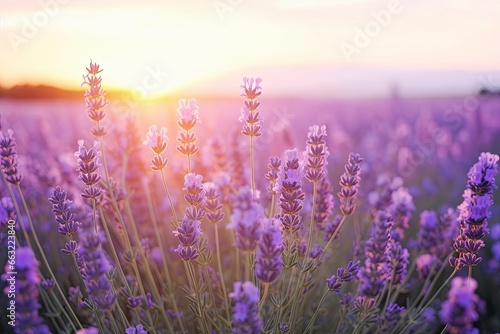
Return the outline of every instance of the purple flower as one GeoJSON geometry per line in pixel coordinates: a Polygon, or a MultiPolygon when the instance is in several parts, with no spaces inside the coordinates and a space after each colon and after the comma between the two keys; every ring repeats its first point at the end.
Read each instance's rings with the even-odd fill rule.
{"type": "Polygon", "coordinates": [[[78,141],[79,148],[75,155],[77,158],[77,170],[79,173],[79,178],[86,186],[82,194],[82,197],[88,199],[95,199],[99,201],[103,196],[102,189],[97,185],[101,178],[98,173],[100,164],[99,161],[100,154],[99,149],[100,144],[94,140],[93,148],[87,149],[85,148],[83,139],[78,141]]]}
{"type": "Polygon", "coordinates": [[[261,223],[265,216],[264,208],[252,197],[252,193],[249,187],[241,187],[238,191],[233,200],[233,212],[230,218],[230,222],[227,226],[228,229],[233,229],[235,232],[236,245],[240,250],[247,251],[254,251],[261,236],[261,223]]]}
{"type": "Polygon", "coordinates": [[[323,178],[318,182],[317,189],[317,193],[315,205],[316,208],[314,217],[314,221],[319,230],[325,230],[326,225],[330,218],[333,213],[334,203],[333,188],[328,178],[323,178]]]}
{"type": "Polygon", "coordinates": [[[363,161],[359,154],[350,153],[349,155],[348,162],[345,166],[345,171],[341,177],[339,183],[341,187],[341,191],[337,193],[340,200],[340,210],[343,215],[350,215],[354,212],[356,205],[356,198],[358,191],[360,179],[360,165],[363,161]]]}
{"type": "Polygon", "coordinates": [[[360,261],[353,263],[351,260],[346,268],[337,268],[337,275],[332,275],[327,281],[328,286],[330,290],[340,294],[341,283],[351,281],[357,277],[359,270],[359,265],[360,261]]]}
{"type": "Polygon", "coordinates": [[[272,196],[276,194],[279,188],[278,185],[277,180],[278,182],[278,176],[281,165],[281,160],[278,156],[274,156],[269,159],[268,167],[269,171],[268,172],[265,176],[269,181],[269,186],[267,189],[268,193],[272,196]]]}
{"type": "Polygon", "coordinates": [[[188,173],[185,177],[184,187],[183,189],[186,193],[184,197],[188,203],[192,206],[196,207],[204,202],[205,198],[206,191],[204,190],[202,182],[203,178],[201,175],[193,173],[188,173]]]}
{"type": "Polygon", "coordinates": [[[90,66],[86,69],[88,73],[83,75],[84,81],[81,86],[85,85],[89,86],[85,92],[84,95],[87,108],[87,112],[89,117],[93,122],[97,123],[95,127],[91,129],[91,133],[96,137],[104,137],[107,133],[107,129],[100,124],[106,116],[106,112],[102,109],[110,102],[105,98],[106,92],[101,87],[102,78],[98,75],[102,70],[99,69],[99,65],[90,61],[90,66]]]}
{"type": "Polygon", "coordinates": [[[255,265],[255,276],[261,281],[265,283],[271,283],[277,279],[281,271],[283,260],[282,262],[281,254],[284,248],[283,246],[282,233],[280,229],[279,221],[275,219],[263,219],[262,234],[257,249],[255,265]]]}
{"type": "Polygon", "coordinates": [[[393,328],[396,323],[400,320],[403,314],[406,310],[406,308],[395,303],[388,305],[385,311],[383,316],[379,320],[379,331],[384,332],[390,332],[393,328]]]}
{"type": "Polygon", "coordinates": [[[394,240],[399,241],[404,240],[404,232],[409,228],[409,222],[412,217],[412,213],[415,209],[413,198],[405,187],[400,187],[391,193],[391,204],[389,208],[392,218],[393,216],[394,225],[391,231],[391,236],[394,240]]]}
{"type": "Polygon", "coordinates": [[[407,267],[409,262],[409,253],[407,249],[402,247],[398,240],[390,239],[386,250],[387,254],[387,267],[392,278],[392,282],[394,285],[398,285],[402,284],[406,278],[407,271],[407,267]]]}
{"type": "Polygon", "coordinates": [[[18,167],[18,162],[17,145],[15,139],[13,135],[14,133],[12,129],[8,129],[6,135],[0,130],[0,142],[1,164],[1,168],[7,181],[15,185],[19,185],[22,180],[22,176],[19,174],[18,167]]]}
{"type": "Polygon", "coordinates": [[[84,280],[88,293],[92,301],[97,304],[98,307],[104,310],[111,310],[116,300],[117,296],[111,289],[111,284],[106,274],[112,269],[112,265],[108,255],[105,252],[102,244],[107,240],[101,232],[95,233],[88,233],[90,232],[80,234],[80,249],[81,259],[85,273],[84,280]]]}
{"type": "Polygon", "coordinates": [[[15,294],[15,333],[35,333],[46,334],[50,333],[49,328],[43,323],[43,319],[39,317],[39,310],[41,307],[38,300],[39,294],[37,286],[40,282],[38,271],[39,264],[32,249],[28,247],[19,247],[16,251],[16,256],[15,271],[7,263],[5,267],[5,274],[2,275],[2,279],[8,282],[3,292],[7,295],[12,293],[15,294]],[[13,271],[17,272],[13,277],[8,273],[13,271]]]}
{"type": "Polygon", "coordinates": [[[125,333],[128,334],[147,334],[149,333],[145,330],[144,329],[143,325],[140,324],[135,327],[130,327],[125,330],[125,333]]]}
{"type": "Polygon", "coordinates": [[[364,250],[366,255],[364,266],[359,270],[358,277],[360,284],[357,295],[362,296],[375,297],[381,293],[390,273],[390,269],[388,267],[388,252],[390,236],[390,231],[392,224],[392,219],[388,214],[382,211],[379,211],[375,218],[374,225],[372,230],[370,239],[366,241],[364,250]]]}
{"type": "Polygon", "coordinates": [[[224,215],[223,210],[222,212],[223,207],[219,199],[219,194],[217,190],[217,186],[213,183],[204,183],[204,187],[206,190],[206,196],[203,208],[205,209],[207,219],[211,222],[215,224],[219,222],[223,219],[224,215]]]}
{"type": "Polygon", "coordinates": [[[479,316],[476,310],[479,305],[479,299],[474,292],[477,287],[477,282],[472,278],[467,278],[455,277],[451,282],[451,288],[448,293],[448,298],[442,305],[439,315],[442,323],[444,324],[448,324],[448,330],[452,333],[474,333],[473,323],[478,320],[479,316]]]}
{"type": "Polygon", "coordinates": [[[228,295],[234,300],[233,313],[232,333],[237,334],[259,334],[262,330],[262,321],[259,317],[257,304],[259,301],[259,289],[249,281],[243,282],[238,281],[234,283],[234,291],[228,295]]]}
{"type": "Polygon", "coordinates": [[[326,167],[328,164],[327,159],[330,153],[327,148],[325,138],[327,134],[325,125],[321,126],[315,125],[309,128],[306,150],[303,154],[307,168],[305,176],[310,182],[316,182],[324,178],[326,174],[326,167]]]}
{"type": "Polygon", "coordinates": [[[245,122],[243,127],[242,134],[252,137],[257,137],[261,135],[260,129],[262,128],[260,124],[263,120],[258,110],[260,102],[256,100],[261,93],[261,89],[260,85],[261,79],[259,78],[254,79],[243,77],[244,84],[240,87],[244,89],[244,93],[241,95],[246,97],[244,102],[245,106],[241,110],[241,116],[239,119],[240,122],[245,122]]]}
{"type": "Polygon", "coordinates": [[[296,149],[284,151],[287,157],[286,162],[282,167],[278,176],[278,182],[280,193],[280,204],[281,212],[275,216],[281,220],[284,230],[291,232],[296,232],[302,228],[302,218],[299,212],[302,210],[305,197],[305,194],[301,187],[301,181],[304,175],[303,171],[303,167],[298,157],[298,150],[296,149]]]}
{"type": "Polygon", "coordinates": [[[166,149],[168,145],[169,139],[167,135],[167,128],[163,127],[162,126],[159,133],[156,125],[151,125],[146,135],[146,140],[142,143],[147,146],[157,155],[163,154],[166,149]]]}
{"type": "Polygon", "coordinates": [[[197,220],[192,220],[186,216],[184,216],[183,220],[177,228],[173,231],[174,235],[178,238],[180,243],[177,249],[173,250],[180,255],[182,259],[186,261],[195,259],[199,257],[199,254],[196,246],[199,242],[202,232],[200,228],[201,221],[197,220]]]}
{"type": "Polygon", "coordinates": [[[488,224],[487,219],[491,217],[491,213],[488,208],[493,204],[493,189],[496,188],[495,181],[495,177],[498,170],[498,166],[499,156],[489,153],[482,153],[477,163],[473,165],[468,174],[468,183],[463,195],[464,200],[462,204],[458,206],[460,213],[458,220],[460,224],[460,232],[453,245],[459,256],[458,258],[450,257],[450,264],[457,269],[463,266],[476,266],[481,262],[482,258],[477,255],[480,249],[484,247],[484,242],[481,240],[486,233],[488,224]]]}
{"type": "Polygon", "coordinates": [[[192,130],[197,123],[200,123],[200,120],[198,111],[198,107],[195,99],[189,99],[189,101],[185,99],[180,99],[178,103],[179,103],[179,107],[177,111],[179,118],[177,125],[182,129],[178,133],[177,139],[180,144],[177,149],[181,154],[189,156],[194,154],[198,152],[199,148],[196,144],[196,137],[192,130]]]}

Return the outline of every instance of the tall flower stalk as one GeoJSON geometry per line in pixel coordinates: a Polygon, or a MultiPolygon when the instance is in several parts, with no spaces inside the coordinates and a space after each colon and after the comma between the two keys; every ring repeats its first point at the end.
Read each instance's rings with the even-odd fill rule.
{"type": "Polygon", "coordinates": [[[254,198],[256,194],[254,159],[254,138],[260,136],[261,123],[263,120],[258,110],[261,102],[256,100],[261,94],[261,78],[250,78],[244,77],[241,87],[244,91],[241,95],[245,97],[244,106],[241,110],[241,115],[238,121],[245,123],[243,127],[242,134],[250,137],[250,158],[251,180],[251,187],[254,198]]]}
{"type": "Polygon", "coordinates": [[[460,225],[460,232],[455,241],[454,247],[459,256],[450,258],[450,263],[452,267],[458,269],[464,266],[469,267],[469,278],[471,275],[472,267],[478,265],[482,259],[478,254],[485,245],[482,239],[485,235],[487,230],[488,220],[491,216],[489,209],[493,202],[493,189],[497,188],[495,181],[495,177],[498,171],[498,167],[499,155],[488,153],[481,153],[477,163],[473,165],[468,174],[468,180],[467,187],[463,194],[464,201],[459,206],[460,214],[458,218],[460,225]]]}
{"type": "Polygon", "coordinates": [[[179,117],[177,124],[181,130],[178,133],[177,140],[181,144],[177,146],[177,150],[183,155],[187,156],[188,164],[187,173],[191,173],[191,156],[198,152],[199,148],[196,144],[196,138],[195,134],[192,130],[197,123],[200,123],[199,112],[198,113],[199,108],[196,103],[196,99],[180,99],[178,102],[179,106],[177,112],[179,117]]]}

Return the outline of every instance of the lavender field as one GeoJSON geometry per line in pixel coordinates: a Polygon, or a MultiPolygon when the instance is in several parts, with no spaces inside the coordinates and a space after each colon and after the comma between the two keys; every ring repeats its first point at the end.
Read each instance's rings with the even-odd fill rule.
{"type": "Polygon", "coordinates": [[[34,100],[0,99],[2,165],[0,259],[2,282],[0,333],[499,333],[500,329],[500,195],[495,181],[500,151],[500,96],[492,94],[425,99],[393,98],[356,100],[266,98],[266,78],[239,80],[241,97],[212,98],[191,96],[139,104],[132,108],[105,94],[106,72],[92,62],[85,73],[80,100],[34,100]]]}

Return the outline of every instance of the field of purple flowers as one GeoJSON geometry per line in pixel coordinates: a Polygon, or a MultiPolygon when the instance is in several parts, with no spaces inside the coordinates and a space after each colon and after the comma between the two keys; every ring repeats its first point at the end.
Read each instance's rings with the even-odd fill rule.
{"type": "Polygon", "coordinates": [[[1,333],[492,333],[500,331],[500,223],[496,177],[500,150],[500,98],[488,94],[458,98],[423,100],[399,99],[332,102],[265,99],[265,78],[243,78],[240,100],[183,99],[134,111],[106,98],[104,72],[92,61],[84,74],[85,93],[81,101],[27,101],[0,100],[1,129],[0,138],[2,179],[0,217],[1,333]]]}

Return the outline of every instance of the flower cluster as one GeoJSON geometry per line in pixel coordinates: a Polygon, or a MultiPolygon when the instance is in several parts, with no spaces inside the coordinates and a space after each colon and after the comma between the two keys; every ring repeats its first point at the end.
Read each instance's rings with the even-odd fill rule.
{"type": "Polygon", "coordinates": [[[281,212],[276,216],[281,220],[284,230],[291,232],[295,232],[301,229],[302,225],[302,216],[299,214],[303,207],[303,203],[305,198],[305,194],[302,189],[301,185],[301,181],[304,175],[303,171],[303,167],[298,157],[298,150],[295,149],[285,151],[287,158],[285,163],[282,167],[278,176],[278,183],[280,191],[280,204],[281,212]]]}
{"type": "Polygon", "coordinates": [[[66,236],[70,241],[66,243],[65,247],[61,250],[63,254],[69,255],[74,254],[78,268],[83,277],[85,277],[85,272],[83,262],[79,253],[77,243],[74,239],[75,235],[81,227],[81,223],[75,220],[75,215],[72,211],[72,206],[71,208],[72,201],[67,196],[67,192],[58,186],[53,191],[48,201],[52,204],[52,210],[54,214],[56,222],[58,223],[58,232],[66,236]]]}
{"type": "Polygon", "coordinates": [[[234,299],[235,304],[233,308],[233,314],[232,333],[237,334],[258,334],[262,332],[262,321],[259,316],[257,304],[259,301],[259,289],[249,281],[243,282],[238,281],[234,283],[234,291],[229,294],[230,298],[234,299]]]}
{"type": "Polygon", "coordinates": [[[18,170],[18,162],[17,145],[14,136],[13,137],[14,132],[10,129],[8,129],[5,135],[1,130],[0,133],[1,167],[6,180],[11,183],[15,185],[19,185],[22,179],[22,177],[18,170]]]}
{"type": "Polygon", "coordinates": [[[87,291],[91,299],[101,310],[106,311],[112,310],[114,304],[117,298],[117,294],[111,289],[111,284],[107,275],[112,268],[112,264],[108,256],[103,247],[103,243],[107,241],[106,237],[101,232],[95,233],[86,232],[81,234],[80,242],[81,250],[80,252],[86,274],[84,280],[87,291]]]}
{"type": "Polygon", "coordinates": [[[144,329],[143,325],[140,324],[135,327],[130,327],[125,330],[125,333],[128,334],[147,334],[149,333],[145,330],[144,329]]]}
{"type": "Polygon", "coordinates": [[[223,208],[219,198],[219,194],[216,185],[213,183],[204,183],[204,187],[206,191],[206,196],[205,201],[203,207],[206,213],[207,220],[215,224],[219,222],[224,218],[224,214],[222,210],[223,208]]]}
{"type": "Polygon", "coordinates": [[[151,161],[151,169],[156,171],[160,171],[164,169],[168,163],[168,159],[163,157],[162,155],[167,148],[169,139],[167,135],[167,129],[164,127],[161,128],[159,133],[157,130],[157,126],[155,125],[150,126],[147,134],[146,139],[143,144],[151,148],[155,155],[151,161]]]}
{"type": "Polygon", "coordinates": [[[98,173],[100,164],[99,161],[100,154],[99,150],[99,143],[95,141],[92,148],[87,149],[85,148],[83,139],[78,141],[79,149],[75,153],[77,160],[77,170],[79,173],[79,178],[86,186],[82,194],[82,197],[88,199],[94,199],[98,201],[103,197],[103,190],[97,185],[101,179],[98,173]]]}
{"type": "Polygon", "coordinates": [[[385,211],[379,211],[375,218],[374,225],[370,238],[365,245],[365,253],[366,257],[364,267],[360,268],[358,275],[358,277],[360,284],[358,291],[358,295],[362,296],[375,297],[382,292],[387,276],[390,272],[387,267],[388,257],[388,249],[390,237],[390,232],[392,225],[392,219],[385,211]]]}
{"type": "Polygon", "coordinates": [[[329,152],[327,148],[325,139],[327,134],[325,125],[321,126],[315,125],[309,128],[306,150],[304,154],[305,163],[307,168],[304,176],[311,182],[316,182],[324,178],[326,174],[326,167],[328,164],[327,159],[329,155],[329,152]]]}
{"type": "Polygon", "coordinates": [[[263,219],[262,234],[258,246],[256,255],[255,274],[260,281],[266,283],[271,283],[276,280],[280,273],[283,261],[282,260],[281,255],[284,249],[282,237],[282,233],[280,229],[280,222],[275,219],[263,219]]]}
{"type": "Polygon", "coordinates": [[[185,215],[179,226],[173,231],[174,235],[178,238],[180,243],[177,249],[173,250],[185,261],[191,260],[195,260],[200,255],[196,246],[199,242],[202,232],[200,228],[201,222],[198,220],[193,220],[186,216],[185,215]]]}
{"type": "Polygon", "coordinates": [[[240,122],[245,122],[243,127],[242,134],[252,137],[257,137],[261,135],[260,131],[261,127],[260,122],[264,120],[260,115],[258,109],[260,105],[260,101],[257,101],[257,98],[261,95],[261,91],[260,82],[263,81],[259,78],[250,78],[244,77],[243,80],[244,83],[241,87],[245,92],[241,95],[245,97],[244,106],[241,110],[241,115],[239,119],[240,122]]]}
{"type": "Polygon", "coordinates": [[[447,324],[449,332],[455,334],[466,333],[470,334],[479,333],[479,330],[473,328],[473,324],[479,317],[477,310],[480,301],[478,297],[474,292],[479,284],[472,278],[467,278],[455,277],[451,282],[451,288],[447,294],[448,298],[442,305],[439,315],[442,323],[447,324]]]}
{"type": "Polygon", "coordinates": [[[267,189],[268,193],[272,196],[274,196],[277,192],[278,186],[277,182],[278,180],[278,176],[281,165],[281,160],[278,156],[274,156],[269,158],[268,169],[269,169],[265,176],[268,181],[269,179],[269,185],[267,189]]]}
{"type": "Polygon", "coordinates": [[[110,102],[105,98],[106,92],[101,87],[102,77],[98,74],[103,71],[99,67],[99,65],[90,61],[90,65],[87,69],[87,74],[82,76],[84,80],[81,86],[88,85],[88,87],[84,94],[88,115],[91,120],[96,123],[95,127],[91,129],[91,133],[96,137],[103,137],[109,132],[101,123],[107,115],[103,108],[110,102]]]}
{"type": "Polygon", "coordinates": [[[487,231],[487,220],[491,215],[489,209],[493,202],[493,189],[496,188],[495,181],[495,177],[498,171],[498,166],[499,156],[491,153],[482,153],[477,163],[473,165],[468,174],[468,184],[466,189],[463,194],[464,202],[457,208],[461,211],[458,219],[460,223],[460,233],[457,237],[453,246],[459,255],[459,258],[451,257],[450,260],[451,267],[458,268],[462,266],[476,266],[481,262],[482,258],[477,255],[480,249],[484,247],[484,243],[482,239],[487,231]]]}
{"type": "Polygon", "coordinates": [[[319,230],[325,230],[327,223],[330,219],[331,215],[333,214],[334,204],[333,186],[332,185],[328,178],[323,178],[318,182],[317,191],[317,195],[316,199],[315,204],[316,209],[314,213],[314,221],[319,230]]]}
{"type": "Polygon", "coordinates": [[[177,124],[181,130],[178,133],[177,139],[180,144],[177,149],[180,153],[184,155],[189,156],[193,155],[198,152],[199,148],[195,143],[196,139],[195,133],[191,131],[197,123],[200,123],[200,120],[198,110],[199,108],[196,103],[196,99],[181,99],[178,101],[179,107],[177,111],[179,118],[177,124]]]}
{"type": "Polygon", "coordinates": [[[260,203],[255,200],[249,187],[241,187],[233,199],[233,212],[230,218],[230,222],[227,226],[228,229],[233,229],[235,233],[236,245],[241,251],[251,251],[255,250],[261,235],[261,228],[262,221],[265,217],[264,209],[260,203]]]}
{"type": "Polygon", "coordinates": [[[15,333],[29,333],[50,334],[49,328],[43,323],[43,319],[39,315],[40,305],[38,301],[39,293],[37,285],[40,284],[39,272],[38,270],[39,264],[32,249],[28,247],[17,247],[15,270],[16,274],[14,277],[7,274],[13,271],[8,263],[5,267],[5,274],[1,277],[9,282],[4,291],[6,295],[10,293],[9,287],[15,285],[15,333]]]}
{"type": "Polygon", "coordinates": [[[347,268],[337,268],[337,275],[333,275],[327,279],[328,288],[332,291],[336,292],[339,295],[341,291],[340,289],[343,282],[351,281],[357,277],[359,269],[359,261],[354,262],[350,261],[347,268]]]}
{"type": "Polygon", "coordinates": [[[343,215],[350,215],[354,212],[356,205],[356,196],[358,192],[359,185],[360,179],[360,165],[363,161],[359,154],[349,153],[348,164],[345,165],[345,171],[341,177],[339,184],[340,184],[341,188],[340,192],[338,192],[338,196],[340,200],[340,210],[343,215]]]}

